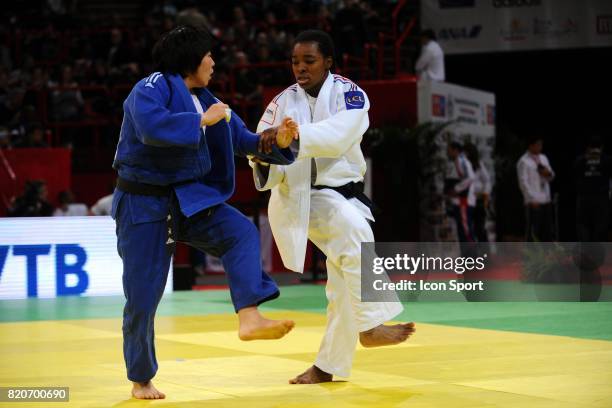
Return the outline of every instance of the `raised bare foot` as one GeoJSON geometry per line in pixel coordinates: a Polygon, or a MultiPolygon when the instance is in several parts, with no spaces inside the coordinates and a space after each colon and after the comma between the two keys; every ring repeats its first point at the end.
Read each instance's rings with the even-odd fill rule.
{"type": "Polygon", "coordinates": [[[281,338],[294,328],[295,324],[292,320],[271,320],[263,317],[259,312],[256,307],[249,307],[239,310],[238,314],[239,318],[239,338],[244,341],[263,339],[277,339],[281,338]]]}
{"type": "Polygon", "coordinates": [[[149,382],[143,383],[133,382],[132,396],[138,399],[165,399],[165,394],[158,390],[154,387],[151,381],[147,381],[149,382]]]}
{"type": "Polygon", "coordinates": [[[331,382],[333,378],[333,375],[323,371],[314,365],[313,365],[303,373],[294,378],[288,381],[291,384],[313,384],[325,382],[331,382]]]}
{"type": "Polygon", "coordinates": [[[399,324],[390,326],[380,325],[372,329],[360,333],[359,338],[361,345],[365,347],[375,347],[398,344],[408,339],[416,330],[414,322],[399,324]]]}

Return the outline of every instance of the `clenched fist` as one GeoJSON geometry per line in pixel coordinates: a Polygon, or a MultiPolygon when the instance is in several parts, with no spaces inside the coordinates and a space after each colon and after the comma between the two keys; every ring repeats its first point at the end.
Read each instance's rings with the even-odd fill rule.
{"type": "Polygon", "coordinates": [[[202,116],[201,126],[210,126],[215,124],[226,117],[226,111],[229,107],[229,105],[219,102],[210,106],[202,116]]]}
{"type": "Polygon", "coordinates": [[[270,153],[274,144],[275,144],[280,148],[287,148],[291,143],[293,139],[297,140],[299,136],[299,131],[298,124],[287,116],[278,127],[269,128],[263,131],[260,135],[258,150],[266,153],[270,153]]]}

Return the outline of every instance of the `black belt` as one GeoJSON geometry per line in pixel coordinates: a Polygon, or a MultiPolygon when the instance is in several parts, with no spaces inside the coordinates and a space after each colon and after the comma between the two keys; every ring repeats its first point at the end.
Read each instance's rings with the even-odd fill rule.
{"type": "Polygon", "coordinates": [[[148,196],[153,196],[166,197],[170,196],[173,191],[173,186],[163,186],[136,182],[128,180],[122,178],[118,178],[117,183],[117,188],[122,191],[133,194],[148,196]]]}
{"type": "Polygon", "coordinates": [[[352,198],[356,198],[365,205],[375,214],[380,213],[379,208],[365,195],[364,190],[364,182],[351,182],[344,185],[335,187],[322,185],[313,185],[312,188],[318,190],[327,189],[331,189],[338,192],[343,196],[348,199],[352,198]]]}

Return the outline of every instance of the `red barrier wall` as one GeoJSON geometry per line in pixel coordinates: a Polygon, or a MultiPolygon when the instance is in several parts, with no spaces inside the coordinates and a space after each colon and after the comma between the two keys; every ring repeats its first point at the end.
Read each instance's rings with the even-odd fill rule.
{"type": "MultiPolygon", "coordinates": [[[[27,180],[39,179],[47,181],[48,199],[53,205],[57,205],[57,196],[60,191],[70,189],[71,187],[71,149],[63,148],[19,148],[21,149],[3,150],[4,155],[8,163],[16,177],[15,181],[11,180],[5,167],[4,164],[0,163],[0,190],[5,196],[19,195],[23,192],[24,185],[27,180]]],[[[5,215],[5,210],[2,206],[2,215],[5,215]]]]}

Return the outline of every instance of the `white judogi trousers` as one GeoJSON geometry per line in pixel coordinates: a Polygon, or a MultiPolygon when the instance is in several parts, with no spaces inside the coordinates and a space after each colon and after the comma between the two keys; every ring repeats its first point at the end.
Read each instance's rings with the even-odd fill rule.
{"type": "Polygon", "coordinates": [[[374,242],[373,232],[367,220],[357,206],[359,201],[354,198],[348,200],[335,191],[328,189],[311,191],[310,215],[308,237],[327,257],[327,277],[326,294],[328,302],[327,313],[327,327],[315,363],[317,367],[326,372],[341,377],[349,377],[359,333],[373,328],[392,319],[403,311],[401,302],[361,302],[361,242],[374,242]]]}

